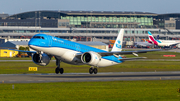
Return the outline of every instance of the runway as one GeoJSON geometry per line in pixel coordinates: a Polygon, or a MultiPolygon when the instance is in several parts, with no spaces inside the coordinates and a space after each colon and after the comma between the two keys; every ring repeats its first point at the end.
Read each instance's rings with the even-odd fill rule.
{"type": "Polygon", "coordinates": [[[180,72],[121,72],[117,73],[100,73],[96,74],[80,73],[73,73],[55,74],[0,74],[0,83],[36,83],[53,82],[82,82],[99,81],[127,81],[144,80],[180,80],[180,72]]]}

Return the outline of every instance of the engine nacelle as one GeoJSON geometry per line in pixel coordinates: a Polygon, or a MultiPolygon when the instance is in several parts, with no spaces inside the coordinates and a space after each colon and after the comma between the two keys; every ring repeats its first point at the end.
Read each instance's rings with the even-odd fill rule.
{"type": "Polygon", "coordinates": [[[92,66],[97,66],[100,60],[101,60],[101,56],[97,53],[93,52],[84,52],[86,53],[82,54],[81,59],[82,62],[92,66]]]}
{"type": "Polygon", "coordinates": [[[44,66],[48,65],[50,61],[50,57],[46,54],[45,53],[41,54],[39,54],[35,53],[34,55],[33,53],[32,59],[34,63],[39,65],[44,66]]]}

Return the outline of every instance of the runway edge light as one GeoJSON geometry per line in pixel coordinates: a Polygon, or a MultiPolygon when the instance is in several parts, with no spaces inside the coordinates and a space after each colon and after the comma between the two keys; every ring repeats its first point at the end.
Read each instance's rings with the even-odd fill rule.
{"type": "Polygon", "coordinates": [[[28,70],[31,71],[38,71],[38,67],[29,67],[28,70]]]}

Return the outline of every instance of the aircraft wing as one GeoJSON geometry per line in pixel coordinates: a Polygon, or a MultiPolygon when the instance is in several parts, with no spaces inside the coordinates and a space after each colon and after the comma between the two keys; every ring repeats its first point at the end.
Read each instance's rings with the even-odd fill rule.
{"type": "Polygon", "coordinates": [[[151,50],[144,50],[130,51],[121,51],[117,52],[119,51],[115,52],[98,52],[98,54],[100,54],[102,56],[108,56],[116,54],[117,55],[123,55],[128,54],[139,53],[143,53],[155,51],[161,51],[161,49],[153,49],[151,50]]]}
{"type": "Polygon", "coordinates": [[[180,43],[174,43],[176,44],[171,44],[168,46],[174,46],[178,44],[180,44],[180,43]]]}
{"type": "MultiPolygon", "coordinates": [[[[136,53],[134,54],[139,53],[143,53],[155,51],[161,51],[161,49],[154,49],[150,50],[144,50],[130,51],[122,51],[108,52],[96,52],[103,57],[104,56],[117,55],[123,55],[128,54],[132,54],[136,53]]],[[[76,56],[80,56],[84,53],[79,53],[77,54],[76,55],[76,56]]]]}
{"type": "Polygon", "coordinates": [[[139,46],[145,46],[143,47],[147,46],[151,46],[153,45],[147,42],[136,42],[135,44],[139,46]]]}
{"type": "Polygon", "coordinates": [[[145,44],[136,44],[139,46],[147,47],[148,46],[152,46],[152,44],[147,44],[149,45],[145,44]]]}

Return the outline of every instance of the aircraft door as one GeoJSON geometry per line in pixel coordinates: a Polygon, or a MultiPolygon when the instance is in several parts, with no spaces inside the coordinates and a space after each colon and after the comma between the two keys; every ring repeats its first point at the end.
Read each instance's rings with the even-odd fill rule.
{"type": "Polygon", "coordinates": [[[76,44],[75,43],[76,51],[80,52],[81,50],[80,46],[76,44]]]}

